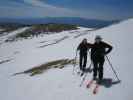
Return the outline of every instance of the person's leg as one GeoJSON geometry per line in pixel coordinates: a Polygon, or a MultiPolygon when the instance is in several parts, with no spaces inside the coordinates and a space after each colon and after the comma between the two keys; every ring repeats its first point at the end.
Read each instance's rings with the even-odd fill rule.
{"type": "Polygon", "coordinates": [[[93,61],[93,67],[94,65],[93,70],[93,79],[95,80],[97,76],[98,67],[98,63],[95,61],[93,61]]]}
{"type": "Polygon", "coordinates": [[[83,69],[82,64],[83,60],[83,56],[84,55],[80,54],[79,63],[80,70],[82,70],[83,69]]]}
{"type": "Polygon", "coordinates": [[[85,54],[84,57],[83,69],[83,71],[85,71],[87,62],[87,54],[85,54]]]}
{"type": "Polygon", "coordinates": [[[104,61],[105,60],[99,62],[99,80],[102,80],[103,78],[103,69],[104,61]]]}

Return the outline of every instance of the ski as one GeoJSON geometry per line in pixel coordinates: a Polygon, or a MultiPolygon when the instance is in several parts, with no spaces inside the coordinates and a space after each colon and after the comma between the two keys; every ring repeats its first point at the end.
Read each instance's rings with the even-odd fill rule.
{"type": "Polygon", "coordinates": [[[90,88],[94,81],[95,80],[92,80],[87,83],[86,88],[90,88]]]}
{"type": "Polygon", "coordinates": [[[97,94],[99,89],[99,87],[100,85],[96,83],[96,85],[93,91],[93,94],[97,94]]]}
{"type": "Polygon", "coordinates": [[[95,80],[91,80],[90,82],[89,80],[86,86],[87,90],[88,89],[94,84],[96,85],[95,86],[93,90],[93,94],[97,94],[100,86],[100,84],[98,84],[95,80]],[[95,83],[95,82],[96,82],[97,83],[95,83]]]}
{"type": "Polygon", "coordinates": [[[81,81],[80,86],[81,87],[84,82],[86,78],[88,73],[85,73],[81,81]]]}

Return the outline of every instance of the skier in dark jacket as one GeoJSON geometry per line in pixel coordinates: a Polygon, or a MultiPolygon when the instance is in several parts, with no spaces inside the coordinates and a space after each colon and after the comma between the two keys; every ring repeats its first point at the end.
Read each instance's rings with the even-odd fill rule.
{"type": "Polygon", "coordinates": [[[102,41],[102,38],[100,36],[96,36],[95,41],[94,45],[93,43],[93,48],[91,50],[91,59],[93,63],[94,68],[93,69],[93,78],[95,81],[97,77],[97,73],[99,77],[99,83],[103,78],[103,67],[105,59],[105,56],[112,51],[112,46],[102,41]]]}
{"type": "Polygon", "coordinates": [[[77,49],[77,50],[81,51],[79,53],[80,56],[79,61],[80,70],[85,71],[87,62],[87,53],[91,46],[91,44],[87,43],[87,39],[83,39],[81,43],[79,45],[77,49]]]}

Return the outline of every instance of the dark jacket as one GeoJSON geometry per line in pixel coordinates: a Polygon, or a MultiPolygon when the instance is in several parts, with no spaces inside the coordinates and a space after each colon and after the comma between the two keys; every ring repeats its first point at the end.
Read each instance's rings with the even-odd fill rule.
{"type": "Polygon", "coordinates": [[[94,43],[92,48],[91,51],[91,59],[93,60],[97,60],[104,59],[104,56],[109,53],[111,52],[112,48],[112,46],[102,41],[99,43],[94,43]]]}
{"type": "Polygon", "coordinates": [[[85,43],[80,43],[77,49],[78,50],[80,51],[80,54],[87,54],[87,52],[92,46],[93,45],[89,43],[83,44],[85,43]]]}

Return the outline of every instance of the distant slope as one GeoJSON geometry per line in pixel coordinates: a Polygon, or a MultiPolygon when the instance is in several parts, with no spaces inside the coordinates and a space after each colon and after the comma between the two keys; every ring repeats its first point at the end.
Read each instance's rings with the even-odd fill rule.
{"type": "Polygon", "coordinates": [[[3,32],[9,32],[19,29],[17,28],[22,28],[26,26],[27,26],[29,25],[24,25],[17,23],[11,23],[1,22],[0,25],[0,29],[2,29],[0,32],[1,35],[3,32]]]}
{"type": "Polygon", "coordinates": [[[42,24],[51,23],[66,24],[73,24],[85,27],[94,28],[99,28],[107,26],[112,24],[115,23],[120,22],[117,20],[109,21],[99,20],[91,19],[87,19],[75,17],[47,17],[45,18],[38,18],[22,19],[15,19],[5,18],[1,18],[0,21],[2,23],[14,23],[27,24],[25,25],[30,24],[30,25],[33,24],[42,24]]]}
{"type": "Polygon", "coordinates": [[[78,26],[74,25],[66,24],[54,24],[50,23],[52,24],[41,24],[27,25],[23,26],[25,25],[18,25],[17,27],[17,24],[11,24],[11,25],[9,24],[5,25],[1,25],[1,29],[2,28],[6,29],[2,32],[1,33],[0,37],[6,36],[5,37],[9,36],[8,37],[5,41],[7,42],[16,41],[14,40],[25,38],[25,39],[29,37],[40,36],[38,35],[45,34],[51,34],[58,33],[63,31],[67,31],[76,30],[78,29],[78,26]],[[10,30],[10,31],[8,30],[9,28],[10,30]],[[13,32],[10,32],[11,31],[13,32]]]}

